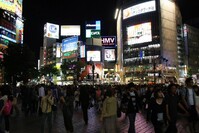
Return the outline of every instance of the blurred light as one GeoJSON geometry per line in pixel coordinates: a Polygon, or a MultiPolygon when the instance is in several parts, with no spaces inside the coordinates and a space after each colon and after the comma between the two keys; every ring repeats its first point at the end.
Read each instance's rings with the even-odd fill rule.
{"type": "Polygon", "coordinates": [[[115,16],[114,19],[117,19],[119,9],[117,8],[115,12],[115,16]]]}

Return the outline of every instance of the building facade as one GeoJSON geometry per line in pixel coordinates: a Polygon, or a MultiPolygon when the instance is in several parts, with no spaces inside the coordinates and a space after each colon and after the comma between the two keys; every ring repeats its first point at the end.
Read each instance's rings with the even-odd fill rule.
{"type": "Polygon", "coordinates": [[[123,77],[123,81],[126,83],[130,81],[141,83],[139,82],[146,83],[152,82],[159,83],[165,82],[172,79],[175,83],[179,75],[177,69],[183,59],[179,59],[178,56],[182,53],[178,53],[178,45],[181,45],[181,41],[178,40],[182,38],[181,26],[182,24],[182,20],[179,8],[175,2],[167,0],[146,0],[142,1],[138,0],[136,1],[128,1],[124,2],[120,5],[119,12],[117,16],[117,29],[118,57],[117,64],[119,65],[118,70],[123,77]]]}

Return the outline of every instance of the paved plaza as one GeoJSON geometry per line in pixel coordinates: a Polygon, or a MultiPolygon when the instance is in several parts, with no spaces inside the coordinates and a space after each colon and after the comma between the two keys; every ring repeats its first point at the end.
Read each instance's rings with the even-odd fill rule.
{"type": "MultiPolygon", "coordinates": [[[[100,132],[102,128],[102,122],[100,122],[99,117],[100,116],[97,112],[94,107],[88,110],[89,118],[88,125],[85,125],[82,117],[82,113],[80,107],[78,111],[74,111],[73,121],[74,127],[74,133],[100,133],[100,132]]],[[[23,113],[20,112],[19,116],[17,117],[11,117],[10,123],[10,129],[11,127],[10,133],[39,133],[40,131],[41,120],[41,116],[34,115],[30,115],[25,117],[23,113]]],[[[136,131],[140,133],[153,133],[153,128],[151,124],[149,123],[147,124],[144,118],[141,114],[138,114],[136,120],[136,131]]],[[[53,117],[53,133],[66,133],[65,126],[64,128],[64,123],[62,113],[63,112],[59,109],[58,108],[57,115],[53,117]]],[[[118,117],[118,126],[121,133],[127,133],[128,127],[128,118],[125,118],[125,116],[123,113],[122,115],[119,119],[118,117]]]]}
{"type": "MultiPolygon", "coordinates": [[[[10,122],[10,129],[11,127],[10,133],[40,133],[41,117],[42,116],[33,115],[29,115],[25,117],[23,113],[21,111],[19,115],[19,116],[16,117],[12,116],[10,122]]],[[[89,118],[88,125],[85,125],[82,117],[82,113],[80,107],[78,111],[74,111],[73,121],[74,127],[74,133],[100,133],[102,128],[102,122],[100,122],[99,117],[100,116],[97,112],[94,107],[90,109],[89,108],[88,114],[89,112],[89,118]]],[[[139,133],[154,133],[153,127],[151,123],[147,123],[143,115],[142,114],[138,114],[136,118],[136,132],[139,133]]],[[[55,117],[54,115],[53,122],[53,133],[66,133],[65,126],[64,128],[64,123],[61,109],[59,108],[55,117]]],[[[128,117],[127,119],[123,113],[122,115],[117,121],[118,126],[120,133],[127,133],[128,129],[128,117]]],[[[178,127],[179,133],[185,133],[183,125],[182,127],[181,122],[182,121],[178,122],[178,127]]]]}

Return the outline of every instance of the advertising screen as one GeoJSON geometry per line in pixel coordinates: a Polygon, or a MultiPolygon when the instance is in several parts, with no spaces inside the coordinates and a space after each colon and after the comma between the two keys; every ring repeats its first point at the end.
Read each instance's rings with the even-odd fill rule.
{"type": "Polygon", "coordinates": [[[24,1],[20,0],[0,0],[0,8],[11,12],[16,13],[21,19],[22,15],[22,2],[24,1]]]}
{"type": "Polygon", "coordinates": [[[105,49],[104,52],[104,60],[107,61],[115,61],[116,58],[115,53],[115,49],[105,49]]]}
{"type": "Polygon", "coordinates": [[[63,57],[64,58],[72,58],[77,57],[77,53],[78,45],[77,46],[78,41],[78,37],[76,36],[77,37],[73,37],[67,38],[62,40],[62,49],[61,47],[62,51],[63,55],[62,53],[63,57]]]}
{"type": "Polygon", "coordinates": [[[79,36],[80,34],[80,25],[62,25],[61,28],[61,36],[71,36],[75,35],[79,36]]]}
{"type": "Polygon", "coordinates": [[[78,44],[77,46],[78,41],[78,37],[71,37],[69,38],[63,39],[62,42],[62,52],[65,52],[74,51],[78,49],[78,44]]]}
{"type": "Polygon", "coordinates": [[[123,19],[125,19],[138,15],[143,14],[149,12],[155,11],[156,9],[155,0],[151,0],[153,1],[150,1],[139,4],[129,7],[123,10],[123,19]]]}
{"type": "Polygon", "coordinates": [[[95,62],[101,61],[101,51],[94,50],[92,51],[87,51],[87,59],[86,60],[87,62],[92,61],[97,61],[95,62]]]}
{"type": "Polygon", "coordinates": [[[144,23],[135,25],[128,27],[127,28],[127,37],[128,45],[131,45],[141,43],[148,42],[152,41],[152,35],[151,26],[151,22],[146,22],[148,23],[144,23]]]}
{"type": "Polygon", "coordinates": [[[59,25],[54,24],[50,23],[47,23],[44,28],[44,36],[48,37],[49,38],[59,39],[59,25]]]}

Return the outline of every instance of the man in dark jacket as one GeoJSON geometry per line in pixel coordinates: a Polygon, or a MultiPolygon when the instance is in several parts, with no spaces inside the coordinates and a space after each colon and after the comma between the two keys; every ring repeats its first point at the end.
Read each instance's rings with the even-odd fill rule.
{"type": "Polygon", "coordinates": [[[133,83],[129,83],[127,86],[129,91],[128,104],[127,114],[129,119],[129,126],[128,133],[136,133],[135,130],[135,125],[136,113],[140,111],[141,107],[139,101],[138,93],[137,92],[135,88],[135,85],[133,83]]]}
{"type": "Polygon", "coordinates": [[[81,86],[80,91],[80,101],[83,113],[83,118],[86,125],[88,124],[88,113],[89,99],[89,95],[88,88],[85,87],[87,86],[81,86]]]}

